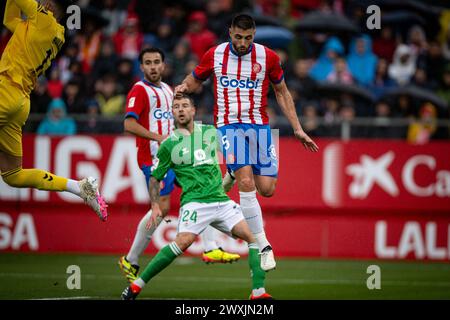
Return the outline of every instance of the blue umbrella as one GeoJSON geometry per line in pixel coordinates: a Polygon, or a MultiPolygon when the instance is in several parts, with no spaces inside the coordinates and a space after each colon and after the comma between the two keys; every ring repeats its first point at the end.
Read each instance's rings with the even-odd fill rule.
{"type": "Polygon", "coordinates": [[[297,22],[296,26],[296,30],[301,31],[322,32],[345,33],[357,33],[360,31],[358,26],[351,20],[346,17],[346,16],[334,13],[326,13],[318,11],[312,11],[304,16],[297,22]]]}
{"type": "Polygon", "coordinates": [[[257,42],[268,46],[272,48],[286,48],[291,42],[294,38],[294,34],[289,30],[283,27],[269,26],[261,26],[257,28],[255,36],[255,42],[257,42]]]}

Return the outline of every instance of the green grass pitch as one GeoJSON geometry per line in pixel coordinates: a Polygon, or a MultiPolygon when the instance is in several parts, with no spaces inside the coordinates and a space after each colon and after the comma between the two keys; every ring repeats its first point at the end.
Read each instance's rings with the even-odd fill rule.
{"type": "MultiPolygon", "coordinates": [[[[266,289],[277,299],[450,299],[450,263],[365,261],[352,260],[278,259],[277,269],[267,274],[266,289]],[[366,285],[368,265],[377,264],[381,269],[381,290],[369,290],[366,285]]],[[[31,254],[9,254],[1,253],[0,258],[0,299],[55,299],[64,298],[85,299],[119,299],[121,291],[128,285],[116,264],[119,256],[107,255],[31,254]],[[69,290],[65,284],[69,276],[66,272],[68,265],[78,265],[81,270],[81,290],[69,290]]],[[[245,259],[231,265],[206,265],[197,257],[181,257],[149,283],[138,298],[143,299],[247,299],[250,292],[249,270],[245,259]]],[[[149,255],[140,260],[144,267],[150,259],[149,255]]]]}

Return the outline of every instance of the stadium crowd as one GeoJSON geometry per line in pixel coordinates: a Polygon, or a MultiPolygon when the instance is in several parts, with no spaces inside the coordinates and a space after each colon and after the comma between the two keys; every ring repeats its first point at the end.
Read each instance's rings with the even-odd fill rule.
{"type": "MultiPolygon", "coordinates": [[[[259,25],[274,25],[293,33],[292,41],[280,42],[276,35],[262,42],[276,50],[281,59],[287,83],[306,131],[313,136],[339,137],[341,121],[351,121],[356,117],[370,117],[375,125],[355,125],[351,127],[351,137],[372,137],[408,139],[411,143],[425,143],[431,139],[449,139],[449,127],[437,125],[436,119],[449,119],[450,91],[450,9],[442,8],[432,21],[428,14],[425,25],[412,15],[392,15],[393,19],[384,21],[380,30],[367,30],[364,1],[324,0],[257,0],[253,1],[213,0],[204,1],[182,0],[151,1],[145,0],[109,0],[97,1],[81,0],[76,2],[82,9],[82,29],[66,31],[66,42],[60,55],[44,77],[39,78],[31,98],[31,113],[45,115],[43,120],[27,128],[40,134],[109,133],[123,132],[115,120],[124,113],[127,92],[141,76],[138,57],[141,48],[155,46],[165,50],[167,64],[163,80],[173,86],[180,83],[185,76],[193,70],[202,55],[213,45],[228,40],[228,27],[233,13],[245,11],[256,17],[258,35],[259,25]],[[296,28],[296,23],[310,12],[343,14],[364,33],[354,34],[331,30],[319,32],[304,32],[296,28]],[[407,126],[392,126],[390,119],[411,119],[407,126]],[[414,97],[418,91],[433,97],[429,99],[414,97]]],[[[194,95],[199,116],[211,116],[214,102],[211,80],[194,95]]],[[[272,94],[268,108],[272,126],[280,129],[282,135],[290,132],[283,127],[283,117],[272,94]]],[[[1,34],[0,51],[6,44],[10,35],[4,27],[1,34]]]]}

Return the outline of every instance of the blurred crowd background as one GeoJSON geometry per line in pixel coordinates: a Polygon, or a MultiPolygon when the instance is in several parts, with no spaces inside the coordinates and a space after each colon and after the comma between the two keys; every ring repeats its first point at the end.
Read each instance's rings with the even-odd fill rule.
{"type": "MultiPolygon", "coordinates": [[[[173,86],[179,84],[187,74],[191,72],[201,57],[211,46],[228,40],[228,27],[234,14],[240,12],[250,13],[257,22],[256,42],[267,45],[278,53],[281,59],[286,80],[305,130],[314,137],[369,138],[386,138],[405,139],[412,143],[422,144],[434,139],[450,139],[450,3],[446,1],[413,1],[277,0],[163,0],[81,0],[72,2],[82,8],[81,30],[66,30],[66,42],[60,54],[44,77],[40,78],[31,97],[31,115],[24,131],[42,134],[84,134],[121,133],[126,96],[133,84],[143,77],[139,69],[138,54],[142,48],[155,46],[165,50],[167,64],[163,80],[173,86]],[[366,7],[377,4],[381,10],[381,29],[368,30],[366,7]]],[[[214,102],[211,80],[207,82],[195,96],[199,118],[211,124],[214,102]]],[[[280,129],[281,135],[290,135],[291,131],[271,92],[269,98],[269,113],[272,127],[280,129]]],[[[1,34],[0,51],[4,48],[11,34],[3,26],[1,34]]]]}

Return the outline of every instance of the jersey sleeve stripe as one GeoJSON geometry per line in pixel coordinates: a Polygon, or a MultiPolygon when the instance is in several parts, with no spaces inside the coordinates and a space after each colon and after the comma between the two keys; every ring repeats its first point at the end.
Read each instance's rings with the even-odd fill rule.
{"type": "Polygon", "coordinates": [[[277,81],[271,80],[272,83],[277,84],[281,83],[284,78],[284,74],[282,74],[280,78],[281,79],[275,80],[277,81]]]}
{"type": "Polygon", "coordinates": [[[134,118],[137,120],[139,120],[139,115],[134,112],[127,112],[125,116],[125,118],[133,117],[134,118]]]}
{"type": "MultiPolygon", "coordinates": [[[[224,123],[225,125],[229,124],[229,120],[228,118],[230,110],[229,109],[229,105],[228,88],[224,88],[223,90],[224,98],[224,105],[225,109],[224,118],[224,123]]],[[[229,58],[230,46],[226,45],[223,55],[222,68],[222,75],[226,76],[227,75],[228,63],[229,58]]]]}
{"type": "MultiPolygon", "coordinates": [[[[242,107],[241,101],[240,90],[239,88],[236,88],[236,95],[238,107],[237,118],[239,123],[243,122],[242,121],[241,117],[242,107]]],[[[239,55],[238,59],[237,74],[237,79],[240,80],[241,76],[241,71],[242,59],[239,55]]]]}
{"type": "MultiPolygon", "coordinates": [[[[254,89],[251,89],[249,93],[250,106],[249,109],[249,118],[252,124],[255,124],[254,114],[255,100],[254,93],[254,89]]],[[[256,58],[256,53],[257,49],[255,48],[254,47],[251,53],[251,65],[252,69],[251,74],[251,80],[254,81],[256,80],[256,73],[254,69],[254,67],[257,61],[256,58]]]]}
{"type": "Polygon", "coordinates": [[[196,79],[200,81],[205,81],[206,79],[206,78],[204,79],[198,76],[195,72],[195,71],[196,70],[192,71],[192,76],[196,79]]]}

